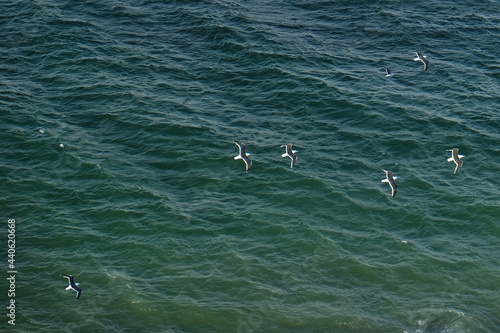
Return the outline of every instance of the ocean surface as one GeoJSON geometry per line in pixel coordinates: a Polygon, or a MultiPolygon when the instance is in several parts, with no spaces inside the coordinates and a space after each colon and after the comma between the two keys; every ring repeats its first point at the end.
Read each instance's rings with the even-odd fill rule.
{"type": "Polygon", "coordinates": [[[352,1],[298,0],[202,1],[73,1],[2,1],[0,59],[0,208],[2,219],[1,332],[218,332],[313,333],[330,332],[397,333],[451,332],[500,333],[500,1],[352,1]],[[15,267],[8,267],[8,219],[15,219],[15,267]],[[233,159],[239,151],[233,140],[243,141],[254,162],[247,174],[243,161],[233,159]],[[83,290],[80,300],[76,298],[61,274],[72,274],[83,290]],[[452,147],[464,155],[462,168],[454,174],[455,164],[447,161],[452,147]],[[293,144],[299,159],[292,169],[289,158],[282,158],[284,144],[293,144]],[[397,178],[398,191],[394,200],[383,170],[391,170],[397,178]],[[7,296],[11,268],[16,270],[15,297],[7,296]],[[428,57],[429,69],[414,60],[418,50],[428,57]],[[9,323],[9,301],[15,299],[15,326],[9,323]],[[384,67],[389,67],[395,75],[386,78],[384,67]]]}

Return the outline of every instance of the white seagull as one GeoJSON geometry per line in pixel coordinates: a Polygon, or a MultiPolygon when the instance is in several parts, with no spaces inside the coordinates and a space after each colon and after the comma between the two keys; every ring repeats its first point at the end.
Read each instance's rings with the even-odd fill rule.
{"type": "Polygon", "coordinates": [[[67,278],[69,282],[69,286],[65,289],[68,290],[73,290],[77,293],[76,297],[77,301],[80,297],[82,292],[82,289],[78,287],[79,285],[79,283],[75,283],[74,281],[74,277],[72,275],[62,274],[61,275],[61,276],[67,278]]]}
{"type": "Polygon", "coordinates": [[[392,171],[383,170],[386,174],[386,179],[381,180],[381,182],[388,182],[392,190],[392,198],[394,198],[397,192],[397,186],[395,180],[399,178],[395,176],[394,177],[392,171]]]}
{"type": "Polygon", "coordinates": [[[235,156],[234,159],[237,160],[242,158],[246,165],[246,172],[248,172],[252,164],[252,162],[248,156],[252,154],[248,153],[246,153],[246,149],[245,145],[242,142],[235,140],[234,139],[234,143],[239,147],[239,152],[238,156],[235,156]]]}
{"type": "Polygon", "coordinates": [[[291,160],[291,167],[292,169],[297,160],[297,156],[294,154],[298,152],[298,151],[292,149],[292,144],[289,144],[285,145],[281,145],[281,147],[286,147],[286,150],[284,154],[282,154],[282,157],[289,157],[291,160]]]}
{"type": "Polygon", "coordinates": [[[427,71],[429,65],[429,61],[425,58],[428,56],[424,56],[420,51],[415,53],[417,54],[417,58],[414,58],[414,61],[421,61],[424,65],[424,71],[427,71]]]}
{"type": "Polygon", "coordinates": [[[461,158],[466,157],[463,155],[459,155],[458,152],[459,149],[458,148],[455,148],[446,150],[452,152],[452,157],[448,158],[447,161],[449,162],[453,161],[456,165],[456,167],[454,173],[455,173],[462,167],[463,163],[461,160],[461,158]]]}
{"type": "Polygon", "coordinates": [[[386,71],[386,76],[384,77],[389,77],[393,75],[393,74],[389,68],[385,67],[384,68],[386,71]]]}

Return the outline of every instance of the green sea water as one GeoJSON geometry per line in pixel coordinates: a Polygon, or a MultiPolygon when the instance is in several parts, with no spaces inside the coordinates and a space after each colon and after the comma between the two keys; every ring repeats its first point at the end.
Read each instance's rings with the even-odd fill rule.
{"type": "Polygon", "coordinates": [[[364,332],[472,332],[500,333],[500,119],[499,53],[500,9],[498,1],[430,1],[422,3],[395,1],[61,1],[7,1],[2,4],[0,59],[0,190],[2,274],[0,289],[3,312],[0,332],[275,332],[279,333],[364,332]],[[232,140],[244,141],[253,162],[248,174],[232,140]],[[73,274],[83,291],[78,301],[61,274],[73,274]],[[281,145],[291,143],[297,151],[298,161],[292,169],[281,145]],[[447,149],[458,148],[464,164],[456,174],[447,149]],[[399,189],[394,200],[383,170],[393,170],[399,189]],[[428,56],[429,70],[413,60],[417,50],[428,56]],[[395,75],[386,78],[384,67],[389,67],[395,75]],[[15,219],[15,234],[7,223],[15,219]]]}

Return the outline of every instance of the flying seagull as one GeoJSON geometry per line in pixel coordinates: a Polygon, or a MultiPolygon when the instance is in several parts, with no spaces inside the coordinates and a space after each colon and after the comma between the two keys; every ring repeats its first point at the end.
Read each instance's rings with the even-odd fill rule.
{"type": "Polygon", "coordinates": [[[463,163],[461,160],[461,158],[466,157],[463,155],[459,155],[458,152],[459,149],[457,148],[455,148],[446,150],[452,152],[452,157],[446,160],[449,162],[453,161],[456,165],[456,167],[454,173],[455,173],[462,167],[463,163]]]}
{"type": "Polygon", "coordinates": [[[280,147],[286,147],[286,150],[284,154],[282,154],[282,157],[286,157],[288,156],[291,160],[291,167],[292,169],[297,160],[297,156],[294,154],[298,152],[298,151],[292,149],[292,144],[286,144],[288,145],[283,145],[280,147]]]}
{"type": "Polygon", "coordinates": [[[246,149],[245,145],[242,142],[235,140],[234,139],[234,143],[238,146],[239,150],[239,152],[238,156],[235,156],[234,159],[237,160],[242,158],[246,165],[246,172],[248,172],[252,164],[252,162],[248,156],[252,154],[248,153],[246,153],[246,149]]]}
{"type": "Polygon", "coordinates": [[[416,52],[417,56],[417,58],[414,58],[414,61],[421,61],[424,65],[424,71],[427,71],[429,64],[429,62],[423,54],[419,51],[420,52],[416,52]]]}
{"type": "Polygon", "coordinates": [[[77,301],[80,297],[82,292],[82,289],[78,287],[79,285],[79,283],[75,283],[74,281],[74,277],[72,275],[62,274],[61,275],[61,276],[67,278],[69,282],[69,286],[65,289],[68,290],[73,290],[77,293],[76,297],[77,301]]]}
{"type": "Polygon", "coordinates": [[[386,77],[389,77],[393,75],[393,74],[389,68],[385,67],[384,68],[386,71],[386,77]]]}
{"type": "Polygon", "coordinates": [[[398,177],[393,176],[393,175],[392,171],[383,170],[386,174],[386,179],[381,180],[381,182],[388,182],[392,190],[392,198],[394,198],[397,192],[397,186],[395,181],[398,177]]]}

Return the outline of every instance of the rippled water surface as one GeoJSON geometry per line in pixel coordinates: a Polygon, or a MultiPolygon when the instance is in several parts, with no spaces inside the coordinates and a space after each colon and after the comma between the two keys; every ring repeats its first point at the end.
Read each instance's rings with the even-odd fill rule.
{"type": "Polygon", "coordinates": [[[16,219],[16,326],[9,324],[5,306],[1,331],[24,332],[444,332],[500,332],[500,169],[499,72],[500,7],[498,1],[429,1],[422,3],[395,1],[49,1],[6,1],[0,15],[3,39],[0,48],[0,163],[4,266],[2,294],[7,295],[7,219],[16,219]],[[244,141],[254,163],[247,174],[233,140],[244,141]],[[60,273],[73,274],[84,291],[78,301],[60,273]],[[397,179],[398,193],[393,200],[383,170],[392,170],[397,179]],[[455,164],[447,162],[452,147],[464,155],[462,168],[454,174],[455,164]],[[291,143],[299,159],[292,169],[281,145],[291,143]],[[429,70],[413,60],[418,50],[428,57],[429,70]],[[395,75],[386,78],[384,67],[389,67],[395,75]]]}

